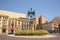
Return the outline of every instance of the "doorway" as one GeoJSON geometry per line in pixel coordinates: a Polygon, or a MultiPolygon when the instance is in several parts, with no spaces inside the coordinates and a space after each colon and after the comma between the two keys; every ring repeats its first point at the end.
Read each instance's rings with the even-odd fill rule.
{"type": "Polygon", "coordinates": [[[14,30],[12,29],[10,29],[8,33],[10,34],[14,34],[14,30]]]}
{"type": "Polygon", "coordinates": [[[60,23],[58,26],[58,32],[60,35],[60,23]]]}
{"type": "Polygon", "coordinates": [[[14,21],[11,21],[11,28],[9,30],[9,34],[14,34],[14,30],[13,25],[14,27],[14,21]]]}
{"type": "Polygon", "coordinates": [[[15,33],[14,32],[13,28],[11,31],[11,34],[15,33]]]}
{"type": "Polygon", "coordinates": [[[6,33],[6,29],[2,29],[2,33],[6,33]]]}

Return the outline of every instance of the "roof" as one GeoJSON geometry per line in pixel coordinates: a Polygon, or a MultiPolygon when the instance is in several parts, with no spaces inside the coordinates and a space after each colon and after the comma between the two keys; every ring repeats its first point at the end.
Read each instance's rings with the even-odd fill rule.
{"type": "Polygon", "coordinates": [[[5,15],[10,17],[11,18],[17,18],[21,17],[25,18],[26,16],[26,14],[14,12],[12,12],[4,10],[0,10],[0,15],[5,15]]]}
{"type": "Polygon", "coordinates": [[[52,19],[54,20],[50,21],[53,22],[55,24],[60,24],[60,16],[58,16],[52,19]]]}

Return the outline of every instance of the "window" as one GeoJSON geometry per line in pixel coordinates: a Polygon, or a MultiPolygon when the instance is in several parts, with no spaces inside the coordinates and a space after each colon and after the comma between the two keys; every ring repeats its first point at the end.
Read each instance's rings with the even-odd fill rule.
{"type": "Polygon", "coordinates": [[[30,23],[28,21],[27,26],[28,30],[30,30],[30,25],[29,27],[30,23]]]}
{"type": "Polygon", "coordinates": [[[1,21],[1,20],[0,19],[0,21],[1,21]]]}
{"type": "Polygon", "coordinates": [[[4,17],[3,18],[4,20],[4,17]]]}
{"type": "Polygon", "coordinates": [[[5,17],[5,19],[8,19],[8,17],[5,17]]]}
{"type": "Polygon", "coordinates": [[[22,24],[22,30],[24,30],[24,26],[22,24]]]}
{"type": "Polygon", "coordinates": [[[22,24],[22,22],[20,22],[20,27],[22,24]]]}
{"type": "Polygon", "coordinates": [[[18,21],[18,25],[20,26],[20,21],[18,21]]]}
{"type": "Polygon", "coordinates": [[[1,21],[0,19],[0,26],[2,22],[1,21]]]}
{"type": "Polygon", "coordinates": [[[0,18],[1,18],[1,17],[0,16],[0,18]]]}
{"type": "Polygon", "coordinates": [[[0,24],[1,26],[1,21],[0,24]]]}
{"type": "Polygon", "coordinates": [[[3,25],[3,29],[6,29],[7,27],[7,25],[3,25]]]}
{"type": "Polygon", "coordinates": [[[20,22],[17,23],[20,25],[20,22]]]}
{"type": "Polygon", "coordinates": [[[14,21],[12,21],[11,25],[14,26],[14,21]]]}
{"type": "Polygon", "coordinates": [[[8,19],[8,17],[3,17],[3,19],[8,19]]]}
{"type": "Polygon", "coordinates": [[[7,20],[3,20],[3,24],[7,25],[5,24],[7,24],[7,20]]]}

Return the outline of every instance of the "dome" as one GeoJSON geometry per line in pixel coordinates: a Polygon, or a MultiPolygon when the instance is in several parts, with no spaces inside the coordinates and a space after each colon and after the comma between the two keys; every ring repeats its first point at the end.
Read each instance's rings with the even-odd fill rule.
{"type": "Polygon", "coordinates": [[[54,20],[50,21],[56,24],[60,24],[60,16],[56,17],[52,19],[54,20]]]}

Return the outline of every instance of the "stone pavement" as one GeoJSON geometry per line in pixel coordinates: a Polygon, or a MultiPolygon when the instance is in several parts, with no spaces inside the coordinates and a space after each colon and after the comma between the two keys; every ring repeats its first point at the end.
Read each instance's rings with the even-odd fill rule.
{"type": "Polygon", "coordinates": [[[25,36],[21,36],[9,35],[7,36],[16,37],[27,38],[49,38],[56,37],[60,37],[60,35],[58,34],[49,34],[45,35],[40,35],[36,36],[38,35],[33,35],[25,36]]]}
{"type": "MultiPolygon", "coordinates": [[[[57,37],[48,37],[48,39],[46,34],[46,38],[34,38],[36,37],[32,38],[26,38],[20,37],[16,37],[12,35],[0,35],[0,40],[60,40],[60,35],[57,36],[57,33],[55,36],[57,37]]],[[[55,34],[48,34],[51,36],[52,35],[53,36],[55,34]]],[[[40,36],[38,37],[42,37],[44,36],[40,36]]],[[[29,36],[28,35],[28,37],[29,37],[29,36]]]]}

